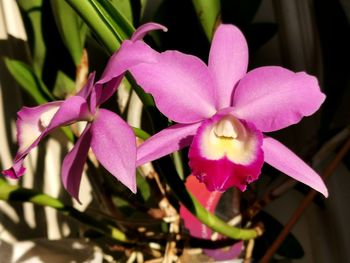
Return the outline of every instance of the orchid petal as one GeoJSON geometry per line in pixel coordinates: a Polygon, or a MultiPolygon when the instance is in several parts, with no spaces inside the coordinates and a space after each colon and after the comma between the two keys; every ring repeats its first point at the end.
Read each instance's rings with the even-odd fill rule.
{"type": "MultiPolygon", "coordinates": [[[[214,249],[204,249],[204,253],[210,257],[214,258],[217,262],[223,261],[224,262],[236,262],[231,260],[239,257],[244,248],[244,242],[242,241],[238,241],[237,243],[233,244],[230,248],[214,249]]],[[[238,260],[237,262],[241,262],[243,261],[238,260]]]]}
{"type": "Polygon", "coordinates": [[[31,108],[24,107],[18,114],[18,118],[17,122],[19,149],[15,157],[13,167],[4,171],[7,176],[14,177],[20,177],[24,172],[24,168],[21,169],[23,160],[32,149],[38,145],[38,144],[49,132],[58,127],[67,125],[75,121],[87,119],[89,115],[88,107],[85,99],[79,96],[74,96],[62,102],[62,101],[53,102],[31,108]]]}
{"type": "MultiPolygon", "coordinates": [[[[24,133],[28,130],[35,125],[37,125],[41,134],[29,145],[19,151],[16,156],[15,161],[19,159],[24,158],[28,154],[30,150],[37,146],[40,141],[50,132],[56,128],[70,124],[75,121],[83,120],[87,120],[89,116],[88,106],[84,98],[77,96],[73,96],[62,102],[54,102],[42,105],[38,107],[32,108],[25,108],[19,113],[19,123],[23,122],[19,127],[19,138],[22,137],[20,133],[24,133]],[[28,119],[30,114],[34,116],[33,120],[28,119]],[[45,107],[46,106],[48,110],[42,111],[45,107]],[[38,115],[41,114],[39,118],[34,115],[38,115]],[[36,120],[36,123],[30,122],[36,120]],[[27,117],[21,120],[20,119],[25,117],[27,117]]],[[[33,129],[33,134],[35,131],[33,129]]]]}
{"type": "Polygon", "coordinates": [[[235,115],[239,118],[244,119],[255,124],[256,127],[262,131],[267,132],[278,130],[299,122],[305,116],[311,115],[318,110],[325,99],[325,95],[321,92],[316,78],[303,72],[295,73],[281,67],[272,66],[258,68],[249,72],[239,83],[235,91],[233,101],[233,107],[235,107],[235,115]]]}
{"type": "Polygon", "coordinates": [[[145,35],[151,31],[158,30],[163,30],[165,33],[167,30],[168,29],[164,26],[163,25],[151,22],[142,25],[139,27],[137,29],[133,34],[131,38],[131,41],[135,41],[143,39],[145,35]]]}
{"type": "Polygon", "coordinates": [[[265,162],[298,181],[299,181],[307,185],[321,193],[326,197],[328,196],[328,191],[323,181],[319,175],[303,161],[285,146],[276,140],[266,136],[263,140],[263,149],[265,157],[265,162]]]}
{"type": "Polygon", "coordinates": [[[79,201],[79,191],[81,179],[85,162],[87,158],[88,153],[90,146],[92,136],[90,128],[91,124],[88,124],[70,152],[66,155],[63,161],[61,175],[63,184],[68,193],[72,196],[79,201]]]}
{"type": "Polygon", "coordinates": [[[88,120],[91,118],[91,114],[89,108],[85,99],[79,96],[72,96],[63,102],[59,108],[44,132],[46,134],[54,129],[59,127],[68,125],[74,122],[88,120]]]}
{"type": "Polygon", "coordinates": [[[90,73],[87,81],[83,88],[75,95],[79,96],[83,97],[86,101],[94,86],[94,84],[95,72],[91,73],[90,73]]]}
{"type": "Polygon", "coordinates": [[[157,62],[158,53],[143,42],[139,41],[133,42],[129,40],[125,40],[122,44],[118,51],[113,54],[109,60],[100,80],[95,84],[102,84],[106,83],[116,77],[118,77],[123,74],[131,67],[136,65],[140,63],[153,63],[157,62]]]}
{"type": "Polygon", "coordinates": [[[53,116],[57,111],[62,104],[62,100],[48,103],[35,107],[23,107],[17,114],[17,119],[16,123],[17,129],[17,139],[19,146],[18,152],[16,156],[20,156],[26,150],[30,147],[41,134],[45,128],[45,123],[47,127],[47,125],[51,120],[53,116]],[[41,119],[43,115],[45,118],[41,119]]]}
{"type": "Polygon", "coordinates": [[[23,159],[19,159],[18,161],[15,161],[12,167],[6,170],[1,171],[2,174],[7,177],[13,179],[17,179],[21,177],[25,173],[26,169],[23,165],[23,159]]]}
{"type": "Polygon", "coordinates": [[[168,51],[159,54],[157,63],[143,63],[129,69],[139,85],[147,92],[151,93],[159,110],[165,115],[172,120],[181,123],[191,123],[199,121],[212,116],[216,112],[215,107],[215,93],[213,80],[210,75],[207,66],[201,60],[194,56],[188,55],[175,51],[168,51]]]}
{"type": "Polygon", "coordinates": [[[216,31],[213,38],[209,56],[209,62],[208,64],[209,70],[213,73],[213,77],[217,88],[217,110],[230,106],[235,85],[246,73],[248,65],[248,46],[243,34],[238,28],[232,25],[220,25],[216,31]]]}
{"type": "MultiPolygon", "coordinates": [[[[98,106],[105,102],[106,101],[115,93],[119,86],[124,76],[125,75],[121,75],[118,77],[116,77],[107,82],[102,90],[100,97],[98,101],[96,101],[96,106],[98,106]]],[[[96,86],[98,87],[99,85],[97,84],[96,86]]]]}
{"type": "Polygon", "coordinates": [[[181,149],[191,144],[193,137],[201,123],[196,123],[192,124],[176,124],[169,127],[165,129],[154,135],[143,143],[139,147],[137,151],[137,166],[141,165],[148,162],[155,160],[164,156],[171,153],[181,149]]]}
{"type": "Polygon", "coordinates": [[[99,161],[108,171],[133,192],[135,193],[137,189],[136,184],[135,166],[136,158],[136,139],[131,127],[126,124],[119,116],[112,112],[104,109],[100,109],[97,113],[94,121],[91,126],[92,134],[91,148],[99,161]]]}

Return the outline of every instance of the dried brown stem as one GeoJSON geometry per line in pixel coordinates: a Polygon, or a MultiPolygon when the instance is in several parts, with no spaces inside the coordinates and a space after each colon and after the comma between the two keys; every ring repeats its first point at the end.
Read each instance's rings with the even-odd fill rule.
{"type": "MultiPolygon", "coordinates": [[[[284,240],[298,220],[317,194],[316,190],[311,190],[308,194],[302,201],[279,235],[268,250],[260,262],[265,263],[269,262],[271,258],[284,240]]],[[[347,140],[331,163],[326,167],[321,177],[325,180],[334,173],[339,164],[350,149],[350,137],[347,140]]]]}

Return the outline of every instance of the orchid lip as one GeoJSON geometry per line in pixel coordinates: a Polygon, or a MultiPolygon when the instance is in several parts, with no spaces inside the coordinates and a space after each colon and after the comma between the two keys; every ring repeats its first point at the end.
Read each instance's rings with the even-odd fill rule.
{"type": "Polygon", "coordinates": [[[203,122],[198,130],[191,145],[189,153],[190,163],[189,163],[194,175],[201,181],[205,183],[210,191],[222,191],[234,186],[243,191],[246,189],[246,184],[256,180],[260,173],[263,162],[263,153],[261,148],[262,142],[262,135],[260,131],[256,129],[254,125],[238,118],[226,111],[218,113],[211,118],[203,122]]]}

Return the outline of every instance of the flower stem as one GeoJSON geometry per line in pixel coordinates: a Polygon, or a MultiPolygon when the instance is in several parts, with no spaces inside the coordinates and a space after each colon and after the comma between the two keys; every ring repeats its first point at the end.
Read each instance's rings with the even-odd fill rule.
{"type": "Polygon", "coordinates": [[[72,217],[81,223],[88,226],[102,234],[115,240],[125,243],[134,243],[130,241],[122,231],[115,227],[99,221],[92,217],[75,209],[75,208],[66,205],[59,200],[48,195],[15,185],[9,185],[4,179],[0,178],[0,200],[9,201],[25,202],[29,202],[37,205],[49,207],[53,208],[59,211],[68,216],[72,217]]]}
{"type": "Polygon", "coordinates": [[[247,240],[255,238],[260,235],[260,231],[257,229],[243,229],[231,226],[213,214],[207,211],[199,202],[196,198],[187,191],[185,186],[182,180],[177,176],[171,176],[171,178],[167,178],[165,175],[167,183],[170,187],[176,196],[179,201],[201,222],[209,227],[213,230],[232,239],[247,240]]]}
{"type": "Polygon", "coordinates": [[[147,140],[150,136],[150,134],[149,134],[145,131],[139,128],[133,127],[133,130],[136,136],[141,139],[143,140],[147,140]]]}

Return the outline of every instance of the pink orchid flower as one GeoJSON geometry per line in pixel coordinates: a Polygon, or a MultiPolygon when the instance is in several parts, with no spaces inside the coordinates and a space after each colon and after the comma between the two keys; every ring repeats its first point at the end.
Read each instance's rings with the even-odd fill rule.
{"type": "MultiPolygon", "coordinates": [[[[170,119],[178,123],[161,131],[143,143],[137,150],[137,166],[151,161],[190,145],[189,162],[192,172],[200,181],[204,182],[209,190],[223,191],[233,186],[245,191],[247,184],[258,179],[264,161],[286,174],[328,196],[327,189],[321,177],[284,145],[263,133],[275,131],[297,123],[305,116],[311,115],[318,110],[326,96],[321,92],[316,78],[303,72],[295,73],[279,66],[265,66],[247,72],[248,60],[248,48],[244,36],[237,27],[230,25],[220,25],[215,32],[210,50],[208,66],[197,57],[176,51],[156,52],[144,43],[135,45],[139,57],[146,57],[153,63],[141,63],[128,68],[138,83],[146,92],[152,93],[159,110],[170,119]]],[[[130,51],[133,44],[129,42],[127,45],[130,51]]]]}
{"type": "MultiPolygon", "coordinates": [[[[56,128],[64,126],[80,121],[86,121],[87,125],[72,149],[64,158],[61,173],[63,184],[67,191],[79,201],[79,190],[83,169],[90,147],[99,161],[108,171],[133,192],[137,191],[135,174],[136,160],[136,140],[132,128],[116,114],[108,110],[100,108],[100,105],[111,97],[118,87],[124,74],[110,75],[112,71],[108,65],[103,75],[109,82],[104,86],[107,81],[100,81],[94,85],[94,73],[90,74],[87,84],[78,94],[63,101],[55,101],[32,108],[24,107],[18,112],[17,127],[17,137],[19,148],[12,167],[2,172],[5,176],[16,179],[22,176],[25,172],[23,161],[30,151],[37,146],[44,137],[56,128]]],[[[124,51],[111,66],[120,68],[123,73],[126,68],[141,62],[140,58],[133,60],[123,56],[124,51]]],[[[132,41],[138,42],[149,30],[164,29],[164,27],[153,23],[142,25],[133,35],[132,41]]]]}
{"type": "Polygon", "coordinates": [[[86,121],[87,125],[72,149],[64,158],[61,173],[63,185],[72,196],[78,200],[79,188],[84,165],[91,145],[91,147],[96,157],[105,168],[113,175],[132,191],[136,192],[135,170],[136,152],[136,143],[133,131],[118,115],[106,109],[98,108],[106,97],[102,96],[102,85],[94,85],[94,73],[89,76],[89,81],[80,93],[65,100],[52,102],[32,108],[25,107],[18,112],[17,129],[18,130],[17,137],[19,145],[19,149],[15,158],[13,167],[7,170],[3,171],[3,174],[12,178],[17,178],[23,175],[25,169],[22,164],[24,159],[31,150],[38,145],[41,140],[54,129],[79,121],[86,121]]]}

